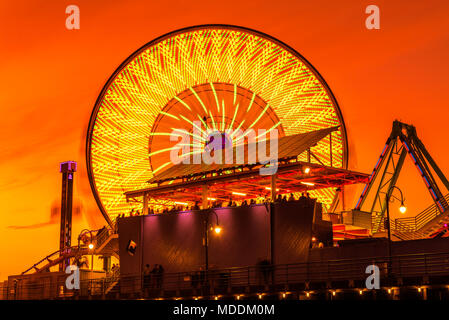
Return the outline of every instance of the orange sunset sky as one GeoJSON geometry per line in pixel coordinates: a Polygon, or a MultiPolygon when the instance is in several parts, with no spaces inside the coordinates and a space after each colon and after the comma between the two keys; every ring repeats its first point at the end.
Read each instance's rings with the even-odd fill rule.
{"type": "MultiPolygon", "coordinates": [[[[75,178],[75,204],[78,213],[74,219],[73,242],[81,229],[101,227],[104,222],[94,201],[87,178],[85,160],[85,139],[88,121],[96,99],[106,81],[120,63],[139,47],[162,34],[187,26],[211,23],[231,24],[252,28],[273,36],[294,48],[310,61],[326,80],[340,105],[349,135],[350,169],[369,173],[377,160],[395,119],[414,124],[420,137],[444,172],[449,173],[448,125],[449,115],[448,93],[449,89],[449,2],[444,0],[410,1],[388,0],[356,1],[351,0],[275,1],[210,0],[206,1],[96,1],[46,1],[0,0],[0,151],[0,280],[23,271],[39,259],[59,248],[59,207],[61,182],[59,162],[74,159],[80,163],[75,178]],[[81,15],[81,30],[65,29],[65,8],[73,3],[79,6],[81,15]],[[365,29],[365,8],[370,4],[379,5],[381,17],[381,30],[365,29]]],[[[432,203],[417,172],[408,160],[398,184],[404,191],[410,216],[432,203]]],[[[356,199],[352,196],[348,206],[354,206],[356,199]]]]}

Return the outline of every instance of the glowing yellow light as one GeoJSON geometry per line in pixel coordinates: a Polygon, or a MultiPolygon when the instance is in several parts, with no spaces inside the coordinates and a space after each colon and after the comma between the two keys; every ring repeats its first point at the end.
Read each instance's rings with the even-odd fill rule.
{"type": "Polygon", "coordinates": [[[401,205],[399,209],[399,210],[401,213],[405,213],[407,209],[404,205],[401,205]]]}
{"type": "Polygon", "coordinates": [[[90,243],[88,246],[89,250],[92,250],[94,248],[94,244],[90,243]]]}
{"type": "MultiPolygon", "coordinates": [[[[142,203],[127,202],[124,192],[148,187],[148,180],[169,166],[170,145],[166,144],[172,128],[190,132],[194,121],[207,117],[207,122],[216,127],[217,123],[223,128],[246,130],[250,127],[267,129],[278,128],[285,136],[335,126],[341,126],[332,136],[332,166],[342,168],[346,163],[346,151],[344,127],[337,104],[325,82],[307,61],[288,47],[262,34],[237,27],[213,26],[195,27],[172,33],[145,46],[126,60],[105,87],[96,104],[88,129],[88,174],[94,193],[103,213],[113,220],[120,214],[133,208],[142,211],[142,203]]],[[[330,165],[330,139],[323,139],[312,150],[325,165],[330,165]]],[[[324,204],[324,210],[330,206],[335,194],[335,188],[326,188],[310,192],[324,204]]],[[[304,153],[297,160],[306,161],[307,157],[304,153]]],[[[155,199],[153,205],[161,202],[155,199]]]]}
{"type": "Polygon", "coordinates": [[[359,294],[362,295],[363,294],[363,290],[359,290],[359,294]]]}
{"type": "Polygon", "coordinates": [[[261,299],[262,299],[262,294],[258,294],[258,298],[261,299]]]}
{"type": "Polygon", "coordinates": [[[305,182],[301,181],[301,184],[309,186],[314,186],[315,184],[311,182],[305,182]]]}
{"type": "Polygon", "coordinates": [[[231,193],[235,195],[246,196],[246,194],[244,193],[237,192],[233,192],[231,193]]]}
{"type": "Polygon", "coordinates": [[[336,291],[332,291],[332,295],[335,296],[336,295],[336,291]]]}
{"type": "Polygon", "coordinates": [[[214,201],[216,201],[216,198],[209,198],[208,196],[207,200],[214,201]]]}
{"type": "Polygon", "coordinates": [[[418,290],[419,294],[420,293],[422,289],[419,287],[418,290]]]}
{"type": "MultiPolygon", "coordinates": [[[[265,187],[266,190],[272,190],[272,188],[270,187],[265,187]]],[[[276,191],[277,191],[281,190],[277,188],[276,191]]]]}
{"type": "Polygon", "coordinates": [[[309,174],[311,169],[309,168],[311,167],[307,167],[304,169],[304,173],[307,174],[309,174]]]}
{"type": "Polygon", "coordinates": [[[223,229],[219,226],[216,226],[214,229],[214,230],[216,234],[220,234],[222,230],[223,229]]]}
{"type": "Polygon", "coordinates": [[[189,203],[183,202],[174,202],[174,204],[187,206],[188,204],[189,203]]]}
{"type": "Polygon", "coordinates": [[[306,292],[306,296],[309,297],[310,295],[310,293],[308,292],[306,292]]]}
{"type": "Polygon", "coordinates": [[[391,294],[391,289],[389,287],[388,292],[388,294],[391,294]]]}

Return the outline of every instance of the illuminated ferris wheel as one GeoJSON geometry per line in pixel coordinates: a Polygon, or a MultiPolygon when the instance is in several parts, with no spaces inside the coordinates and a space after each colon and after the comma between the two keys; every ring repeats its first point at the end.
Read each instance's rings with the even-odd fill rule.
{"type": "MultiPolygon", "coordinates": [[[[328,144],[332,143],[332,167],[347,168],[347,147],[345,127],[338,105],[326,83],[312,65],[294,50],[276,39],[259,32],[240,27],[221,25],[204,25],[174,31],[150,42],[138,50],[122,63],[107,82],[97,100],[90,120],[87,141],[87,162],[89,178],[95,198],[107,221],[140,205],[126,202],[124,192],[148,187],[148,180],[170,166],[170,151],[174,148],[169,136],[177,130],[181,132],[191,132],[193,125],[199,121],[201,128],[211,128],[218,131],[255,129],[278,130],[280,136],[302,133],[336,126],[340,126],[333,136],[331,141],[324,139],[314,147],[314,152],[325,165],[330,165],[328,144]]],[[[334,188],[315,190],[314,194],[328,207],[335,194],[334,188]]]]}

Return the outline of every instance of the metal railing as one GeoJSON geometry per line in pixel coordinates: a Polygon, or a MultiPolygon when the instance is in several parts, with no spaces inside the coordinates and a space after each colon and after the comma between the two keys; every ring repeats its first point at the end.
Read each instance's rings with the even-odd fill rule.
{"type": "MultiPolygon", "coordinates": [[[[400,222],[401,224],[406,226],[412,231],[417,231],[423,227],[432,220],[441,214],[436,204],[433,204],[420,213],[414,217],[402,218],[394,219],[400,222]]],[[[448,194],[444,197],[446,201],[449,201],[449,194],[448,194]]]]}
{"type": "Polygon", "coordinates": [[[277,292],[302,284],[303,289],[305,283],[330,283],[336,288],[349,281],[363,281],[367,278],[366,269],[369,265],[377,265],[380,270],[381,284],[386,283],[384,279],[409,278],[416,282],[415,285],[421,285],[422,277],[440,277],[445,285],[449,284],[449,251],[448,253],[404,255],[389,257],[375,257],[356,259],[336,260],[279,265],[255,266],[211,270],[207,272],[198,270],[189,272],[167,273],[160,275],[155,275],[145,282],[143,275],[133,274],[121,275],[120,279],[109,277],[81,280],[81,290],[66,290],[64,278],[58,278],[58,282],[50,283],[34,281],[27,282],[23,279],[18,282],[10,282],[6,289],[8,299],[54,299],[78,297],[82,298],[95,297],[105,297],[109,294],[139,294],[150,298],[203,295],[255,292],[277,292]]]}
{"type": "MultiPolygon", "coordinates": [[[[435,204],[433,204],[417,215],[413,217],[399,218],[392,220],[392,224],[391,228],[395,235],[396,235],[403,240],[410,240],[421,239],[426,237],[426,233],[421,230],[423,227],[437,217],[441,215],[441,213],[435,204]]],[[[446,201],[449,201],[449,194],[445,196],[446,201]]]]}
{"type": "Polygon", "coordinates": [[[97,234],[96,233],[95,240],[95,244],[96,248],[100,248],[108,239],[111,235],[116,233],[115,230],[115,228],[105,227],[105,228],[101,230],[101,228],[97,234]]]}
{"type": "MultiPolygon", "coordinates": [[[[397,218],[391,221],[391,229],[392,233],[396,235],[403,240],[408,240],[421,239],[426,237],[426,233],[421,230],[423,227],[434,219],[441,215],[441,213],[435,203],[425,209],[420,213],[413,217],[397,218]]],[[[374,215],[372,219],[373,231],[376,227],[378,232],[382,232],[386,230],[383,224],[386,218],[379,215],[374,215]]],[[[444,197],[448,203],[449,201],[449,193],[444,197]]]]}

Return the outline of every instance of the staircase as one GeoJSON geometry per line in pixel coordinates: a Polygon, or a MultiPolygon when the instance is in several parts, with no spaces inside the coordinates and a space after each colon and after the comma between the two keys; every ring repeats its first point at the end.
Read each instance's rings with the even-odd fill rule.
{"type": "Polygon", "coordinates": [[[119,259],[119,254],[118,235],[114,229],[109,228],[105,228],[96,235],[95,242],[95,250],[96,254],[112,255],[119,259]]]}
{"type": "MultiPolygon", "coordinates": [[[[402,240],[411,240],[427,238],[444,224],[449,222],[449,209],[442,213],[441,213],[435,203],[427,208],[422,212],[414,217],[404,218],[399,218],[391,221],[391,229],[393,234],[402,240]]],[[[445,200],[449,202],[449,194],[445,196],[445,200]]]]}
{"type": "Polygon", "coordinates": [[[112,271],[112,275],[106,280],[108,280],[106,284],[105,293],[106,295],[109,294],[117,293],[119,290],[120,270],[118,267],[117,269],[116,269],[112,271]]]}

